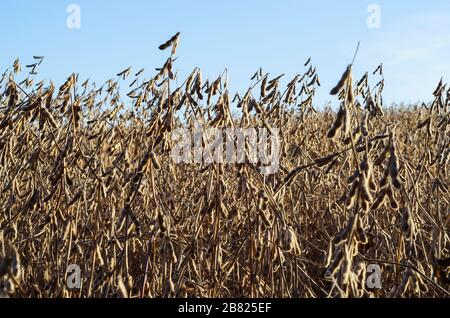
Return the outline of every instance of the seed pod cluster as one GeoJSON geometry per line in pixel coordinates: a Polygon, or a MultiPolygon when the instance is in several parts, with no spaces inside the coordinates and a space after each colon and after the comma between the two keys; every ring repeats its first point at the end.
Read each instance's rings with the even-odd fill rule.
{"type": "Polygon", "coordinates": [[[395,197],[393,189],[401,189],[402,186],[400,181],[399,174],[399,162],[396,153],[396,149],[395,144],[392,133],[391,135],[389,146],[389,151],[390,157],[380,184],[381,189],[376,198],[372,206],[372,209],[378,209],[388,196],[390,205],[392,209],[396,210],[400,207],[395,197]]]}
{"type": "Polygon", "coordinates": [[[355,202],[359,200],[360,207],[365,211],[368,211],[370,205],[373,200],[371,192],[375,190],[376,186],[373,180],[373,171],[371,163],[369,161],[366,155],[364,159],[360,165],[360,170],[355,172],[349,179],[348,182],[352,184],[346,198],[346,205],[348,209],[354,206],[355,202]]]}
{"type": "Polygon", "coordinates": [[[172,50],[171,54],[173,55],[177,52],[176,51],[178,44],[180,33],[181,32],[178,32],[167,41],[161,45],[159,47],[160,50],[164,50],[172,46],[172,50]]]}
{"type": "Polygon", "coordinates": [[[349,145],[352,143],[355,145],[359,143],[361,137],[367,137],[368,135],[368,114],[369,113],[365,112],[361,114],[361,117],[359,123],[357,127],[351,135],[344,140],[345,145],[349,145]]]}
{"type": "Polygon", "coordinates": [[[388,163],[382,180],[381,181],[381,187],[385,186],[389,183],[393,186],[398,189],[401,189],[401,183],[399,179],[399,163],[398,158],[396,154],[396,150],[395,141],[393,140],[393,136],[391,135],[389,150],[390,155],[388,163]]]}
{"type": "Polygon", "coordinates": [[[301,249],[298,242],[296,233],[295,233],[293,229],[288,227],[284,227],[282,231],[281,238],[281,245],[284,251],[292,253],[298,256],[301,254],[301,249]]]}
{"type": "Polygon", "coordinates": [[[401,224],[401,230],[403,235],[407,241],[409,241],[413,239],[414,235],[415,232],[413,219],[411,214],[409,208],[406,207],[402,209],[401,224]]]}
{"type": "Polygon", "coordinates": [[[332,126],[328,132],[328,135],[327,133],[328,138],[333,139],[336,137],[337,133],[341,131],[344,137],[348,135],[350,128],[350,116],[348,108],[345,104],[342,104],[337,114],[336,119],[332,126]]]}
{"type": "Polygon", "coordinates": [[[3,242],[3,248],[0,248],[0,298],[7,297],[15,292],[16,283],[20,280],[22,274],[22,270],[20,257],[19,253],[17,249],[8,239],[3,242]],[[2,255],[2,249],[5,252],[2,255]]]}
{"type": "Polygon", "coordinates": [[[164,216],[161,212],[162,211],[158,210],[157,218],[159,226],[159,228],[161,236],[163,236],[167,233],[168,229],[165,217],[164,216]]]}
{"type": "Polygon", "coordinates": [[[269,200],[268,198],[262,189],[259,193],[258,198],[258,211],[259,215],[264,223],[266,227],[271,227],[272,224],[270,220],[270,216],[269,205],[268,206],[269,200]]]}

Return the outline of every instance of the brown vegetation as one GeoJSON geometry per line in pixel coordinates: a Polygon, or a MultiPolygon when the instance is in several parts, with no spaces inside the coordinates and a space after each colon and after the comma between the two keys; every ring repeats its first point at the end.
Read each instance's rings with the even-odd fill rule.
{"type": "Polygon", "coordinates": [[[0,79],[0,293],[14,297],[355,297],[449,296],[449,224],[448,164],[450,155],[450,89],[441,81],[435,92],[433,104],[400,109],[384,108],[381,95],[384,84],[381,66],[373,75],[366,74],[356,82],[350,65],[332,92],[341,105],[337,115],[329,109],[315,110],[313,97],[321,82],[310,60],[305,64],[305,72],[294,77],[283,90],[280,76],[274,78],[260,70],[253,76],[251,87],[243,96],[229,97],[226,72],[213,81],[204,81],[198,68],[177,88],[173,68],[179,37],[179,33],[159,48],[172,50],[169,58],[153,77],[146,80],[142,70],[133,75],[130,67],[98,89],[90,82],[79,83],[75,73],[58,89],[51,83],[35,82],[35,70],[44,58],[35,56],[35,64],[27,66],[33,71],[23,82],[15,82],[22,69],[18,60],[0,79]],[[269,176],[262,175],[255,164],[225,165],[175,164],[169,155],[173,144],[169,135],[176,127],[193,125],[194,120],[203,122],[205,127],[277,127],[281,129],[282,149],[279,172],[269,176]],[[70,291],[66,284],[68,264],[81,266],[82,288],[70,291]],[[365,283],[369,264],[381,266],[381,290],[370,290],[365,283]],[[131,78],[128,107],[123,104],[118,86],[131,78]],[[374,88],[368,84],[374,77],[381,77],[374,88]]]}

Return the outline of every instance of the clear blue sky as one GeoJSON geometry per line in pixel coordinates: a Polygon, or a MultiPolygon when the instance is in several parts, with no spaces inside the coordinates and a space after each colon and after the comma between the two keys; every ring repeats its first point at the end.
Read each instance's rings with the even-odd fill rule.
{"type": "Polygon", "coordinates": [[[148,75],[163,62],[167,54],[157,50],[158,45],[179,30],[182,34],[176,66],[182,76],[186,75],[196,66],[200,67],[206,77],[215,77],[227,67],[229,71],[230,85],[233,90],[245,91],[249,84],[249,79],[260,66],[275,76],[280,73],[291,75],[302,71],[305,60],[311,55],[322,82],[318,102],[323,103],[330,98],[327,94],[351,60],[357,42],[361,39],[361,47],[356,63],[355,72],[357,77],[375,69],[381,61],[385,64],[386,87],[384,96],[386,102],[430,100],[432,92],[441,76],[450,81],[450,2],[446,0],[375,1],[355,0],[338,1],[330,0],[302,1],[298,0],[192,1],[175,0],[171,1],[131,0],[127,1],[73,0],[40,1],[17,0],[2,2],[0,13],[0,71],[11,64],[17,56],[24,64],[32,62],[32,55],[43,55],[47,57],[39,70],[40,76],[60,83],[73,72],[80,73],[81,80],[88,77],[100,83],[130,65],[136,70],[144,67],[148,75]],[[70,29],[66,27],[67,6],[73,3],[81,7],[81,29],[70,29]],[[367,28],[367,7],[373,3],[381,7],[381,29],[367,28]]]}

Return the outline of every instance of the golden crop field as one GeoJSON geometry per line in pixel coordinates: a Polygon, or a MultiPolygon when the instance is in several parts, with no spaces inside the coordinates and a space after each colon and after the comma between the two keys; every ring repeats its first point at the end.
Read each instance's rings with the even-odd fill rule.
{"type": "MultiPolygon", "coordinates": [[[[382,101],[384,82],[382,65],[356,79],[351,64],[336,77],[337,86],[330,92],[338,111],[314,103],[315,91],[324,89],[311,59],[306,62],[304,72],[291,79],[267,74],[261,69],[255,73],[245,94],[229,93],[227,71],[215,79],[206,80],[197,68],[185,79],[179,79],[174,69],[176,51],[180,38],[179,33],[159,47],[169,56],[149,79],[144,78],[146,72],[128,68],[101,86],[81,79],[74,72],[60,88],[46,80],[39,82],[34,74],[44,57],[35,56],[33,65],[22,66],[19,60],[3,72],[0,83],[0,294],[4,297],[278,297],[288,298],[361,297],[449,297],[450,238],[449,233],[450,88],[444,82],[436,83],[433,103],[404,107],[390,107],[382,101]],[[222,163],[176,162],[171,154],[177,143],[172,133],[180,128],[193,129],[196,123],[202,126],[202,145],[210,141],[205,134],[206,128],[266,128],[272,140],[278,128],[280,149],[278,170],[268,175],[261,172],[261,162],[222,163]]],[[[245,138],[241,151],[250,152],[249,140],[245,138]]]]}

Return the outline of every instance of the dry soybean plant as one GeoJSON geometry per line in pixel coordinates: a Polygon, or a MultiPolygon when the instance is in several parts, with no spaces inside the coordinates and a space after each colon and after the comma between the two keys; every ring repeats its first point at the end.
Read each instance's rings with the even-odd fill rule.
{"type": "MultiPolygon", "coordinates": [[[[441,80],[433,93],[434,103],[393,108],[383,105],[383,65],[355,80],[352,65],[348,66],[332,93],[339,107],[336,114],[329,106],[322,109],[315,106],[314,97],[321,85],[317,69],[308,58],[301,73],[288,80],[282,75],[272,75],[261,69],[254,74],[245,93],[229,93],[227,71],[212,80],[203,78],[201,70],[196,67],[184,81],[179,79],[175,66],[180,37],[179,32],[158,48],[168,52],[169,58],[149,77],[146,71],[127,68],[100,86],[73,74],[59,87],[36,76],[44,57],[37,56],[23,69],[18,59],[0,77],[0,296],[6,297],[447,297],[449,293],[449,226],[450,88],[441,80]],[[201,122],[203,143],[207,143],[206,128],[280,128],[280,169],[272,175],[262,175],[257,162],[235,163],[175,163],[170,152],[176,146],[171,134],[178,128],[191,128],[201,122]],[[368,265],[379,265],[381,288],[374,289],[367,284],[368,265]],[[81,288],[71,288],[67,283],[71,263],[80,266],[81,288]]],[[[244,147],[247,153],[250,146],[246,141],[244,147]]]]}

